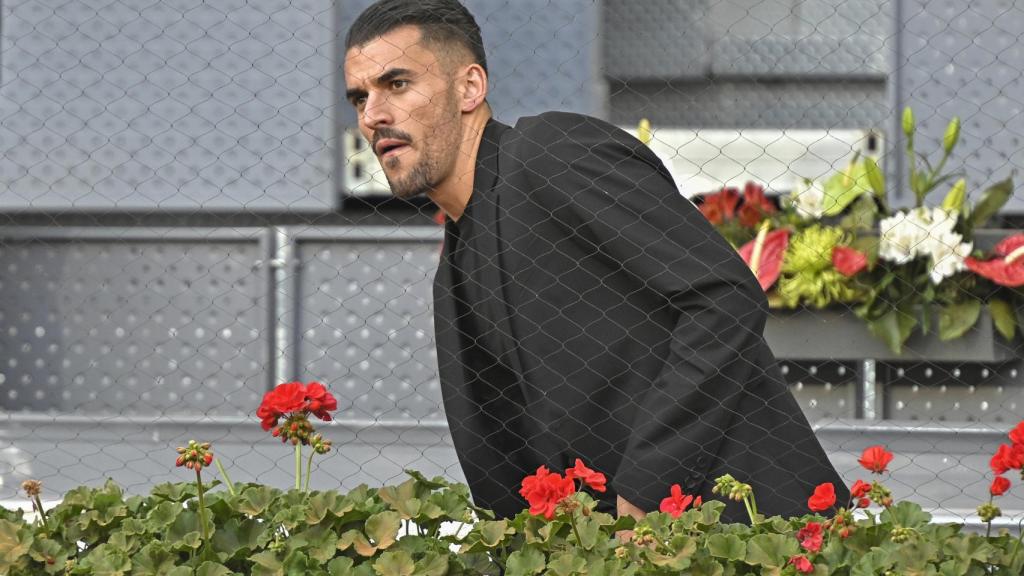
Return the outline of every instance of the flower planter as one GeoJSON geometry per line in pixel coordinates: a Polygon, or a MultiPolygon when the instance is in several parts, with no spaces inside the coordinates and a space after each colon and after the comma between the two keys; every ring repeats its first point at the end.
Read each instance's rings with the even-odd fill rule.
{"type": "Polygon", "coordinates": [[[782,359],[819,361],[872,359],[890,361],[1000,362],[1020,357],[1020,345],[1018,341],[1008,342],[994,329],[992,318],[987,309],[983,308],[977,324],[960,338],[948,341],[940,340],[937,331],[937,320],[933,321],[930,332],[924,336],[918,327],[906,343],[901,354],[896,354],[869,331],[866,323],[845,307],[832,309],[772,310],[763,333],[777,358],[782,359]]]}

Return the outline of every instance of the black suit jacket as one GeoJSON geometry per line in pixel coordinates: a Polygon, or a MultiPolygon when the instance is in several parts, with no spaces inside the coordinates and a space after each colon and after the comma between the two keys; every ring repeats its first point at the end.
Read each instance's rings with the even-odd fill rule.
{"type": "MultiPolygon", "coordinates": [[[[480,265],[467,272],[485,296],[470,304],[487,325],[487,345],[508,378],[500,386],[467,371],[468,342],[479,342],[480,334],[468,334],[458,315],[453,290],[452,252],[445,250],[434,285],[437,353],[446,412],[458,454],[476,503],[508,517],[526,506],[517,493],[521,478],[543,464],[560,473],[578,457],[609,476],[609,491],[602,496],[602,508],[613,509],[615,493],[646,510],[656,510],[675,482],[686,492],[709,498],[715,478],[726,473],[752,485],[763,514],[801,515],[816,484],[833,481],[843,506],[847,493],[786,384],[763,335],[768,303],[750,269],[689,201],[681,196],[661,161],[640,141],[602,120],[570,113],[549,113],[521,119],[513,129],[491,120],[486,129],[477,160],[471,215],[481,233],[471,242],[480,265]]],[[[732,502],[725,518],[744,520],[742,507],[732,502]]],[[[453,224],[449,222],[446,242],[451,244],[453,224]]]]}

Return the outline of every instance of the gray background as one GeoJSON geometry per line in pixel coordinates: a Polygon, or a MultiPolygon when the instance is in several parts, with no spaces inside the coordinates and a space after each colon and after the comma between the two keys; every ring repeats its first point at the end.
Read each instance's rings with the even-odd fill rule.
{"type": "MultiPolygon", "coordinates": [[[[429,291],[441,239],[428,207],[352,202],[336,177],[348,154],[336,144],[355,118],[341,101],[340,45],[345,29],[367,0],[327,3],[308,0],[213,1],[5,0],[0,7],[0,358],[0,500],[14,499],[21,479],[42,478],[50,495],[112,475],[134,491],[181,476],[172,468],[173,447],[193,437],[213,442],[235,477],[289,485],[290,452],[259,429],[253,414],[262,392],[283,379],[322,380],[340,399],[339,419],[326,429],[338,450],[321,461],[314,485],[340,487],[398,481],[405,466],[461,479],[440,405],[429,291]]],[[[478,18],[489,50],[493,109],[504,122],[553,108],[596,114],[628,127],[647,116],[659,128],[881,129],[889,151],[902,150],[898,111],[911,104],[921,126],[921,145],[936,149],[946,122],[954,113],[964,118],[962,156],[973,191],[1024,163],[1020,155],[1023,11],[1010,1],[764,0],[543,1],[468,1],[478,18]]],[[[793,390],[842,473],[851,481],[861,475],[855,458],[869,443],[886,442],[897,452],[891,487],[943,512],[966,514],[987,494],[986,457],[1024,410],[1020,361],[951,362],[940,353],[910,362],[877,362],[871,388],[860,360],[781,358],[793,390]]],[[[906,203],[900,154],[889,154],[890,196],[906,203]]],[[[1024,199],[1015,194],[1005,214],[1017,215],[1024,199]]],[[[1010,498],[1002,508],[1024,510],[1021,500],[1010,498]]]]}

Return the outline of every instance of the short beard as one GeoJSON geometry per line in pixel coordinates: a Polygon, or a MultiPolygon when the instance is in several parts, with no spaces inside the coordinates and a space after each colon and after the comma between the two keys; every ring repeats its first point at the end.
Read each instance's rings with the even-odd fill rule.
{"type": "MultiPolygon", "coordinates": [[[[451,124],[439,126],[432,139],[428,141],[429,135],[420,139],[423,145],[419,162],[411,168],[404,178],[393,180],[387,177],[393,196],[402,199],[409,199],[426,194],[435,189],[454,168],[459,151],[459,144],[461,140],[461,124],[455,97],[455,88],[450,85],[445,95],[447,106],[451,108],[452,115],[451,124]]],[[[400,157],[384,160],[392,166],[402,161],[400,157]]]]}
{"type": "MultiPolygon", "coordinates": [[[[437,182],[430,182],[431,167],[427,165],[431,162],[429,158],[426,158],[411,169],[408,175],[402,179],[393,181],[391,178],[387,178],[393,196],[402,199],[411,199],[421,195],[425,195],[436,186],[437,182]]],[[[397,158],[389,161],[399,161],[397,158]]]]}

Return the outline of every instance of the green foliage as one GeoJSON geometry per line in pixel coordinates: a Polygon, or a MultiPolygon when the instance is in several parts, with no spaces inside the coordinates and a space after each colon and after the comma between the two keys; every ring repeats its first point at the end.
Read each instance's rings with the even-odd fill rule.
{"type": "Polygon", "coordinates": [[[401,485],[372,489],[362,485],[347,493],[286,491],[255,484],[238,485],[236,496],[221,490],[206,493],[212,539],[203,543],[194,484],[163,484],[146,496],[126,496],[115,484],[71,490],[49,514],[49,524],[27,522],[20,513],[5,513],[0,520],[0,573],[16,576],[42,574],[129,576],[213,576],[306,574],[316,576],[445,576],[506,573],[510,576],[608,576],[793,574],[790,558],[804,554],[813,565],[815,574],[871,575],[889,572],[901,574],[1018,574],[1024,565],[1021,540],[1006,533],[990,537],[961,533],[960,526],[930,524],[931,516],[914,503],[901,502],[849,525],[838,516],[825,529],[821,550],[805,551],[795,533],[811,521],[826,522],[821,516],[759,518],[754,525],[719,523],[724,503],[712,499],[675,517],[657,511],[638,521],[597,512],[597,503],[587,493],[576,493],[551,521],[523,512],[514,518],[496,520],[486,511],[474,512],[467,487],[415,474],[401,485]],[[465,525],[457,534],[441,528],[446,522],[465,525]],[[616,533],[631,529],[636,536],[624,541],[616,533]]]}

